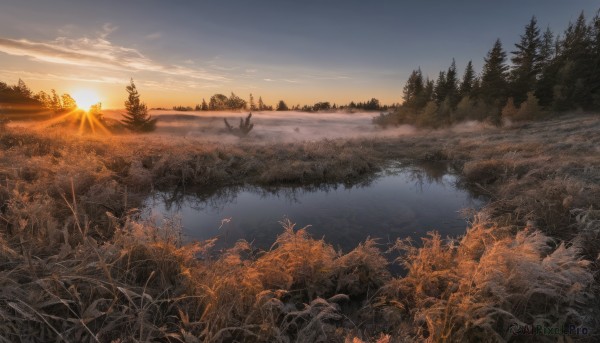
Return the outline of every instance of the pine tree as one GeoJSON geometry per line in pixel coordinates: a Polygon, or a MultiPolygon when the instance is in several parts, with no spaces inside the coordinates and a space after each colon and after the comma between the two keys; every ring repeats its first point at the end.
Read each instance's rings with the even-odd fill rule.
{"type": "Polygon", "coordinates": [[[472,61],[469,61],[465,69],[462,80],[460,84],[459,91],[459,95],[461,99],[470,96],[473,89],[475,78],[475,72],[473,66],[472,61]]]}
{"type": "Polygon", "coordinates": [[[435,84],[434,81],[427,78],[425,82],[425,85],[423,93],[423,100],[426,105],[429,101],[433,100],[434,92],[434,88],[435,84]]]}
{"type": "Polygon", "coordinates": [[[551,105],[553,98],[553,92],[559,67],[559,63],[557,61],[557,43],[552,32],[549,27],[544,32],[540,47],[540,72],[539,79],[536,84],[535,94],[539,101],[540,105],[548,107],[547,106],[551,105]]]}
{"type": "Polygon", "coordinates": [[[579,108],[589,108],[592,99],[589,88],[587,87],[589,70],[593,58],[591,54],[591,37],[589,28],[587,25],[582,11],[575,24],[570,23],[564,34],[564,38],[561,42],[557,62],[559,66],[557,74],[557,81],[554,88],[553,97],[553,107],[557,110],[565,110],[579,108]]]}
{"type": "Polygon", "coordinates": [[[19,92],[22,96],[26,98],[30,98],[32,97],[32,93],[28,86],[27,86],[23,80],[19,78],[17,86],[19,92]]]}
{"type": "Polygon", "coordinates": [[[413,70],[406,83],[404,87],[403,92],[404,106],[415,109],[419,109],[425,106],[427,101],[423,102],[423,96],[424,86],[422,73],[420,69],[413,70]]]}
{"type": "Polygon", "coordinates": [[[258,111],[262,111],[266,110],[266,107],[262,99],[263,98],[259,96],[258,105],[258,111]]]}
{"type": "Polygon", "coordinates": [[[536,86],[536,82],[540,71],[540,55],[541,41],[540,34],[535,15],[525,27],[525,33],[520,38],[520,42],[514,45],[518,49],[512,52],[513,55],[511,59],[513,66],[511,73],[511,91],[514,101],[517,106],[526,99],[527,93],[534,90],[536,86]]]}
{"type": "Polygon", "coordinates": [[[207,104],[204,98],[202,99],[201,110],[204,111],[208,111],[208,109],[209,109],[207,104]]]}
{"type": "Polygon", "coordinates": [[[132,78],[130,85],[126,87],[128,94],[128,100],[125,102],[126,114],[123,114],[123,119],[121,122],[130,130],[136,132],[149,132],[155,130],[156,126],[156,118],[152,118],[148,113],[146,105],[140,101],[140,96],[132,78]]]}
{"type": "Polygon", "coordinates": [[[484,60],[485,62],[482,73],[479,92],[482,99],[486,104],[502,106],[506,100],[507,94],[507,75],[508,67],[505,62],[506,60],[506,54],[503,49],[500,39],[497,39],[492,49],[488,53],[484,60]]]}
{"type": "Polygon", "coordinates": [[[451,65],[446,73],[445,92],[445,100],[448,100],[448,105],[451,109],[455,109],[457,104],[460,100],[458,92],[458,83],[456,65],[455,61],[453,58],[451,65]]]}
{"type": "Polygon", "coordinates": [[[440,71],[436,82],[433,91],[433,97],[436,103],[439,104],[444,101],[444,100],[446,96],[446,76],[444,71],[440,71]]]}
{"type": "Polygon", "coordinates": [[[600,110],[600,9],[592,20],[590,29],[591,35],[591,51],[592,61],[587,84],[590,90],[591,98],[591,109],[596,110],[600,110]]]}

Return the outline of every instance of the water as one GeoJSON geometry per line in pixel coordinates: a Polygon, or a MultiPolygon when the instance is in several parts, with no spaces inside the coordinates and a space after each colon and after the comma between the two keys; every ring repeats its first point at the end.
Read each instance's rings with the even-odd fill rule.
{"type": "Polygon", "coordinates": [[[192,240],[202,240],[219,236],[218,247],[232,246],[239,238],[254,242],[255,247],[268,249],[282,229],[281,221],[287,217],[299,228],[309,225],[308,231],[314,238],[321,238],[346,252],[368,237],[377,238],[383,243],[393,242],[397,238],[411,237],[417,239],[426,235],[427,231],[436,230],[443,236],[456,236],[464,233],[467,223],[461,209],[478,208],[483,204],[481,200],[456,187],[456,177],[448,173],[444,165],[429,165],[418,167],[393,167],[377,175],[374,179],[350,186],[338,185],[321,187],[268,189],[253,187],[232,188],[223,190],[216,194],[196,194],[158,193],[146,201],[147,216],[157,221],[175,217],[181,220],[185,237],[192,240]]]}

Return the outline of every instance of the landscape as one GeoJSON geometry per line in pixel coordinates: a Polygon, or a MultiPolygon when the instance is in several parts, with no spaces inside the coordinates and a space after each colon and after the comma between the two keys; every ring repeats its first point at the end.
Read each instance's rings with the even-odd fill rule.
{"type": "Polygon", "coordinates": [[[63,0],[52,2],[6,0],[0,14],[0,342],[337,342],[344,343],[441,342],[598,342],[600,334],[600,8],[585,1],[479,3],[475,1],[418,3],[341,1],[293,3],[269,1],[204,3],[147,1],[82,3],[63,0]]]}

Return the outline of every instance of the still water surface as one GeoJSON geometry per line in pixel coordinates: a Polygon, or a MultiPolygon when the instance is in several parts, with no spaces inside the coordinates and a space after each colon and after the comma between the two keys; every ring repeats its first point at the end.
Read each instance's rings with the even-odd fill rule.
{"type": "Polygon", "coordinates": [[[379,238],[381,243],[393,242],[397,238],[411,237],[417,240],[431,230],[437,230],[443,236],[457,236],[464,233],[467,223],[462,210],[481,207],[483,201],[456,187],[456,177],[448,173],[444,165],[429,165],[425,167],[405,166],[396,165],[377,175],[372,179],[356,185],[335,185],[331,186],[269,189],[254,187],[241,187],[222,190],[216,194],[196,194],[158,193],[146,200],[146,217],[159,222],[167,218],[176,218],[181,221],[185,238],[193,240],[202,240],[219,236],[218,247],[230,247],[239,239],[251,240],[257,248],[268,249],[282,229],[281,221],[288,217],[299,228],[310,225],[307,230],[314,238],[321,238],[346,252],[368,237],[379,238]]]}

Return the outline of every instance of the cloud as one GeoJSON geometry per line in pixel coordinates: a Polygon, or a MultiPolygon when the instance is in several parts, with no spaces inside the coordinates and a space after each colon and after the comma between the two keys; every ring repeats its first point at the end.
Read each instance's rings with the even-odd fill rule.
{"type": "Polygon", "coordinates": [[[163,37],[163,34],[160,32],[157,32],[146,35],[145,38],[148,40],[155,40],[159,39],[163,37]]]}
{"type": "Polygon", "coordinates": [[[118,29],[118,26],[114,25],[111,23],[106,23],[102,26],[102,30],[99,34],[100,37],[104,39],[108,37],[110,34],[118,29]]]}
{"type": "Polygon", "coordinates": [[[72,74],[60,74],[32,72],[24,70],[16,70],[0,69],[0,78],[4,79],[17,78],[22,78],[30,80],[54,80],[77,81],[81,81],[85,82],[118,84],[127,83],[130,79],[110,76],[96,76],[72,74]]]}
{"type": "Polygon", "coordinates": [[[83,67],[93,67],[114,70],[133,72],[141,71],[158,73],[173,76],[179,76],[210,81],[226,81],[230,80],[221,74],[175,65],[165,65],[146,57],[136,49],[114,45],[106,37],[118,28],[109,24],[104,24],[102,33],[96,38],[83,38],[73,39],[62,37],[46,42],[36,42],[23,39],[19,40],[0,38],[0,51],[14,56],[27,56],[39,61],[67,65],[71,65],[83,67]]]}

